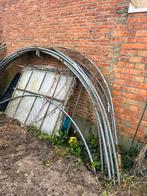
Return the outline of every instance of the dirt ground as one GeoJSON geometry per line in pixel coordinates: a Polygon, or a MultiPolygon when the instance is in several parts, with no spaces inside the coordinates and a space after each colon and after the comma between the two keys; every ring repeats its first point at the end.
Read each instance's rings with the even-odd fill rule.
{"type": "Polygon", "coordinates": [[[104,181],[96,179],[96,178],[83,164],[79,163],[78,159],[72,156],[68,156],[65,158],[62,157],[63,149],[58,147],[53,147],[49,144],[28,135],[26,128],[21,127],[18,122],[7,119],[2,115],[0,115],[0,196],[95,196],[100,195],[104,196],[111,195],[130,195],[134,196],[143,195],[147,195],[147,180],[144,178],[134,179],[130,177],[124,178],[122,185],[119,188],[118,186],[114,187],[111,183],[105,183],[104,181]]]}

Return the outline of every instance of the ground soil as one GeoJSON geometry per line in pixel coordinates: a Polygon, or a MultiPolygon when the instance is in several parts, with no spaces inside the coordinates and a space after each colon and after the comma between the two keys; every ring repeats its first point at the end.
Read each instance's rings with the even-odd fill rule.
{"type": "Polygon", "coordinates": [[[80,163],[78,158],[69,155],[65,158],[63,155],[65,149],[61,147],[54,147],[50,144],[33,137],[28,134],[25,127],[22,127],[18,122],[8,119],[4,116],[0,114],[0,196],[69,196],[95,196],[100,195],[104,196],[111,195],[130,195],[134,196],[143,195],[147,195],[147,182],[146,178],[140,178],[129,176],[124,177],[121,186],[115,186],[111,183],[100,179],[100,175],[98,175],[98,179],[82,164],[80,163]]]}

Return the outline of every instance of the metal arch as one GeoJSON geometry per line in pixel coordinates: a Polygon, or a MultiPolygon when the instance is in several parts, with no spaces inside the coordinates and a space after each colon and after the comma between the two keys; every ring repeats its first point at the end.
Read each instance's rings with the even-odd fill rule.
{"type": "MultiPolygon", "coordinates": [[[[102,139],[102,143],[104,155],[103,160],[105,162],[106,166],[106,170],[108,173],[109,179],[113,178],[114,180],[115,178],[115,171],[113,170],[116,170],[116,180],[120,181],[119,171],[118,166],[118,162],[116,154],[116,150],[115,145],[117,143],[116,132],[112,137],[113,129],[113,127],[115,132],[116,131],[114,114],[111,116],[112,120],[112,128],[108,117],[107,111],[106,113],[104,105],[98,93],[97,92],[97,87],[93,84],[89,75],[86,71],[70,58],[63,53],[55,49],[50,49],[39,47],[32,46],[25,48],[18,51],[12,54],[0,61],[0,72],[4,71],[8,66],[9,63],[16,59],[24,54],[31,52],[41,52],[45,54],[49,55],[59,60],[69,68],[79,79],[89,94],[93,103],[95,110],[97,118],[97,123],[98,129],[100,133],[100,138],[102,139]],[[115,144],[114,143],[115,140],[115,144]]],[[[97,73],[101,76],[102,80],[102,81],[105,85],[106,89],[106,94],[110,95],[108,97],[110,100],[111,107],[112,113],[114,112],[111,95],[110,91],[106,82],[101,72],[96,68],[98,70],[97,73]]],[[[89,59],[87,60],[91,63],[89,59]]],[[[105,88],[102,89],[105,90],[105,88]]]]}
{"type": "MultiPolygon", "coordinates": [[[[96,104],[96,102],[94,100],[93,92],[92,90],[90,94],[90,87],[86,85],[87,84],[83,81],[85,80],[82,75],[78,74],[81,72],[83,75],[84,73],[84,71],[79,67],[76,68],[78,69],[75,69],[76,65],[77,67],[78,65],[72,61],[72,60],[60,53],[60,58],[64,59],[64,62],[62,59],[63,64],[64,64],[76,75],[83,85],[87,91],[90,97],[91,97],[92,103],[93,103],[95,107],[94,106],[96,113],[97,119],[99,123],[100,128],[100,132],[102,136],[103,143],[106,160],[106,164],[108,169],[108,175],[110,180],[114,174],[115,173],[111,171],[114,170],[110,167],[112,166],[113,168],[112,161],[110,164],[109,156],[112,157],[112,154],[110,153],[111,149],[110,148],[110,144],[108,143],[105,141],[103,130],[100,118],[100,116],[96,109],[97,109],[96,104]],[[108,150],[107,152],[107,147],[106,147],[108,145],[109,152],[108,150]],[[106,146],[106,143],[108,144],[106,146]]],[[[56,54],[54,51],[53,55],[58,55],[57,51],[56,54]]],[[[90,82],[88,78],[87,78],[89,82],[90,82]]],[[[107,140],[108,141],[109,141],[108,137],[107,140]]],[[[111,158],[110,158],[111,160],[113,159],[111,158]]]]}
{"type": "MultiPolygon", "coordinates": [[[[63,63],[65,64],[64,60],[65,62],[66,60],[66,65],[67,65],[69,69],[71,69],[74,74],[75,72],[75,74],[81,82],[87,91],[94,105],[96,110],[96,114],[98,122],[99,122],[100,130],[102,137],[104,145],[104,149],[106,156],[106,162],[108,169],[108,174],[109,178],[114,178],[114,167],[112,157],[112,149],[115,156],[115,151],[114,147],[113,140],[111,141],[113,148],[111,149],[110,141],[109,140],[108,135],[108,131],[111,136],[111,132],[109,124],[107,117],[106,113],[105,115],[105,109],[104,111],[101,109],[104,109],[103,105],[98,95],[95,94],[97,94],[96,90],[90,81],[90,80],[83,70],[71,59],[62,53],[58,51],[58,54],[57,52],[52,53],[58,55],[59,52],[61,58],[64,59],[63,63]],[[107,122],[108,127],[107,128],[104,122],[105,129],[103,129],[103,127],[101,123],[101,117],[104,121],[105,119],[107,122]],[[97,103],[100,109],[102,114],[101,116],[97,110],[97,103]],[[108,151],[107,152],[106,146],[108,147],[108,151]],[[105,132],[105,134],[102,133],[105,132]],[[104,137],[105,135],[105,139],[104,137]],[[87,82],[84,82],[85,81],[87,82]]],[[[114,160],[117,162],[117,159],[114,160]]]]}
{"type": "MultiPolygon", "coordinates": [[[[82,61],[87,62],[88,69],[91,70],[92,70],[91,67],[93,68],[96,73],[94,74],[98,75],[102,84],[101,85],[99,81],[99,83],[106,97],[106,99],[109,99],[109,104],[112,113],[110,113],[112,122],[112,128],[114,140],[116,145],[118,144],[116,129],[115,116],[112,100],[111,93],[107,83],[103,75],[99,69],[89,58],[82,54],[76,51],[72,50],[68,48],[58,47],[60,48],[51,49],[49,50],[59,51],[66,53],[69,57],[71,54],[71,52],[78,55],[79,57],[79,55],[83,58],[82,61]],[[88,67],[88,62],[91,65],[89,66],[88,67]],[[63,52],[62,51],[63,49],[63,52]]],[[[36,52],[37,50],[37,55],[39,51],[44,52],[42,51],[47,49],[48,48],[43,48],[34,46],[30,46],[30,47],[25,48],[18,51],[14,53],[13,53],[7,57],[0,61],[1,66],[0,67],[0,71],[6,68],[7,67],[6,65],[17,58],[18,57],[26,53],[31,52],[36,52]],[[6,60],[8,62],[5,64],[6,60]]],[[[74,61],[74,58],[72,54],[72,58],[74,61]]]]}
{"type": "MultiPolygon", "coordinates": [[[[111,130],[109,122],[107,118],[106,112],[104,108],[103,104],[101,100],[97,94],[97,92],[93,85],[90,82],[90,80],[82,69],[73,61],[68,57],[66,56],[62,53],[58,51],[57,56],[58,54],[59,53],[62,58],[68,63],[69,62],[71,62],[72,69],[66,64],[68,67],[68,68],[72,70],[79,79],[83,85],[86,89],[94,104],[95,104],[94,100],[95,99],[97,104],[99,105],[99,109],[101,110],[103,120],[108,124],[106,126],[104,122],[104,126],[105,126],[107,131],[105,132],[106,136],[106,137],[108,148],[108,155],[110,159],[111,168],[112,172],[112,176],[114,176],[114,167],[112,161],[112,155],[113,153],[115,165],[116,167],[117,173],[119,172],[117,160],[115,148],[113,141],[111,130]],[[89,86],[85,84],[87,82],[89,85],[89,86]],[[78,70],[79,68],[79,71],[78,72],[74,72],[78,70]],[[77,70],[75,69],[73,68],[77,67],[77,70]],[[83,74],[79,75],[77,75],[81,73],[83,74]],[[92,88],[91,94],[90,91],[92,88]],[[82,78],[83,76],[83,80],[82,82],[82,78]],[[84,84],[84,80],[86,81],[84,84]],[[90,90],[90,85],[91,87],[91,89],[90,90]],[[112,154],[111,151],[111,149],[112,150],[112,154]],[[109,140],[110,138],[110,142],[109,140]],[[112,146],[112,149],[111,148],[112,146]]],[[[100,119],[99,113],[97,110],[96,115],[100,125],[101,124],[100,119]]],[[[103,131],[102,126],[101,129],[101,134],[103,134],[103,131]]],[[[95,108],[97,108],[96,105],[95,106],[95,108]]],[[[106,166],[109,166],[109,162],[108,165],[106,166]]],[[[65,65],[64,61],[63,62],[65,65]]],[[[106,153],[107,155],[107,152],[105,152],[106,153]]],[[[54,52],[53,54],[55,54],[54,52]]]]}

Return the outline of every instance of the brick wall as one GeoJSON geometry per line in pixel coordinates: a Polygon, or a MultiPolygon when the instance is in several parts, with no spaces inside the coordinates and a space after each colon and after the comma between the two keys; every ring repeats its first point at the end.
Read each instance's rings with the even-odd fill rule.
{"type": "MultiPolygon", "coordinates": [[[[118,119],[119,129],[122,131],[126,131],[130,133],[133,133],[137,125],[138,120],[143,110],[145,103],[147,99],[147,13],[134,13],[129,15],[126,24],[124,28],[120,30],[114,30],[113,34],[118,40],[122,40],[119,53],[119,60],[116,64],[114,70],[115,75],[115,79],[113,85],[113,92],[114,100],[116,111],[118,115],[118,119]]],[[[139,137],[144,137],[144,134],[147,135],[147,112],[146,110],[139,132],[139,137]]]]}
{"type": "MultiPolygon", "coordinates": [[[[7,43],[7,54],[15,51],[20,48],[30,45],[37,45],[47,47],[63,46],[71,48],[81,52],[89,56],[102,71],[112,88],[113,99],[115,107],[117,120],[118,129],[121,134],[127,134],[132,135],[137,124],[147,97],[147,13],[139,13],[129,14],[127,13],[129,0],[49,0],[51,1],[43,0],[26,0],[28,1],[20,0],[1,0],[0,3],[1,21],[2,31],[1,37],[2,41],[7,43]]],[[[147,114],[145,114],[139,133],[140,138],[147,134],[147,114]]],[[[83,94],[83,98],[80,104],[82,108],[79,112],[80,115],[83,110],[83,113],[89,115],[89,110],[92,117],[92,110],[91,108],[84,110],[85,103],[88,103],[83,94]]]]}

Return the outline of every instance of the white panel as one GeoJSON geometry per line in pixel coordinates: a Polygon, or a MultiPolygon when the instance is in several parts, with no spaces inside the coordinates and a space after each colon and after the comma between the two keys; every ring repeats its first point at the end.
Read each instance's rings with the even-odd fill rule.
{"type": "Polygon", "coordinates": [[[22,75],[18,84],[19,88],[24,89],[25,89],[25,88],[32,73],[32,71],[31,70],[27,70],[25,71],[24,71],[22,75]]]}
{"type": "MultiPolygon", "coordinates": [[[[18,105],[21,99],[22,98],[18,98],[13,100],[12,100],[9,104],[7,108],[6,113],[9,117],[13,118],[14,115],[18,105]]],[[[14,97],[20,96],[24,94],[23,93],[22,91],[17,91],[14,93],[14,97]]]]}
{"type": "Polygon", "coordinates": [[[50,96],[48,97],[52,97],[56,87],[59,77],[59,75],[58,75],[54,72],[50,72],[48,73],[47,73],[41,88],[39,92],[40,94],[50,96]]]}
{"type": "MultiPolygon", "coordinates": [[[[30,96],[32,97],[25,97],[14,100],[10,102],[7,108],[6,112],[9,116],[19,120],[21,123],[29,125],[32,124],[40,128],[45,132],[49,134],[50,134],[54,131],[58,130],[62,122],[62,117],[61,119],[62,114],[61,110],[56,107],[55,105],[50,103],[50,102],[43,98],[36,97],[30,96]]],[[[68,97],[74,85],[73,82],[73,77],[71,76],[60,75],[59,73],[40,70],[25,70],[22,74],[22,76],[19,83],[18,82],[17,88],[23,89],[21,90],[23,91],[16,90],[15,94],[13,95],[14,97],[20,95],[34,95],[31,93],[38,93],[45,96],[52,97],[58,99],[62,101],[66,104],[69,97],[68,97]],[[29,93],[25,92],[25,89],[29,91],[31,92],[29,93]]],[[[60,103],[61,108],[62,107],[62,103],[60,103]]]]}
{"type": "Polygon", "coordinates": [[[55,105],[51,104],[47,113],[46,118],[45,118],[42,126],[41,129],[45,132],[49,134],[51,134],[54,130],[55,127],[56,129],[56,125],[60,112],[61,112],[55,105]]]}
{"type": "MultiPolygon", "coordinates": [[[[29,97],[25,96],[27,97],[23,97],[18,108],[16,113],[14,117],[14,118],[19,120],[20,122],[25,123],[27,117],[31,109],[33,103],[35,99],[34,97],[29,97]]],[[[28,93],[24,93],[24,95],[31,95],[28,93]]]]}
{"type": "MultiPolygon", "coordinates": [[[[39,101],[41,100],[41,103],[39,104],[42,104],[40,109],[37,113],[37,117],[35,122],[33,124],[37,126],[39,128],[41,128],[42,123],[47,110],[49,105],[49,102],[45,100],[40,99],[36,100],[39,101]]],[[[36,105],[38,108],[37,102],[36,105]]]]}
{"type": "Polygon", "coordinates": [[[42,98],[37,98],[34,103],[34,105],[31,111],[28,119],[26,123],[29,125],[30,124],[34,124],[35,122],[36,126],[38,123],[38,127],[40,126],[42,121],[41,119],[42,119],[44,114],[45,114],[47,106],[48,106],[48,102],[46,102],[46,100],[42,98]]]}
{"type": "MultiPolygon", "coordinates": [[[[45,72],[36,70],[33,70],[33,73],[30,80],[28,85],[27,86],[26,90],[37,93],[39,89],[45,74],[45,72]]],[[[19,85],[18,86],[19,88],[19,85]]]]}
{"type": "Polygon", "coordinates": [[[71,83],[73,79],[73,77],[62,75],[61,74],[60,81],[56,90],[54,97],[57,99],[64,100],[66,97],[68,92],[71,85],[71,83]]]}

